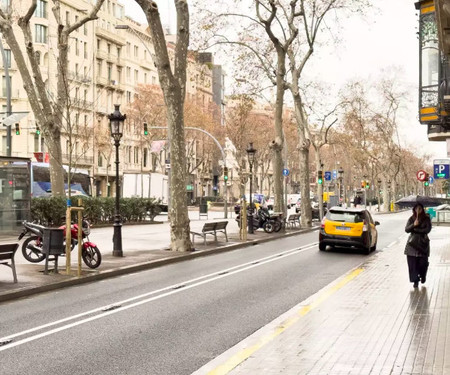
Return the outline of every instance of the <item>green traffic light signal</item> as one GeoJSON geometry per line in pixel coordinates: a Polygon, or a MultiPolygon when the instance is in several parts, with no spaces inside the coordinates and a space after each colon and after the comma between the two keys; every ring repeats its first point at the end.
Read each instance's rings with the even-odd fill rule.
{"type": "Polygon", "coordinates": [[[321,185],[323,184],[323,179],[321,178],[318,179],[318,184],[321,185]]]}
{"type": "Polygon", "coordinates": [[[20,127],[18,123],[16,123],[15,126],[15,131],[16,135],[20,135],[20,127]]]}
{"type": "Polygon", "coordinates": [[[429,186],[429,182],[427,181],[425,181],[424,184],[424,186],[428,187],[429,186]]]}
{"type": "Polygon", "coordinates": [[[224,167],[223,174],[224,172],[224,176],[223,176],[225,183],[228,179],[228,168],[226,167],[224,167]]]}
{"type": "Polygon", "coordinates": [[[144,135],[148,135],[148,124],[146,123],[142,124],[144,125],[144,135]]]}

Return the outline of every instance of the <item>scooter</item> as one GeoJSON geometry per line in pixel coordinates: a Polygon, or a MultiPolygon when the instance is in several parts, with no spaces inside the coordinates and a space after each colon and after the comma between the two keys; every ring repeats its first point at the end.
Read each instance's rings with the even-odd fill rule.
{"type": "MultiPolygon", "coordinates": [[[[250,220],[250,217],[253,221],[253,229],[256,230],[262,228],[267,233],[271,233],[275,231],[277,232],[282,229],[282,224],[278,216],[274,217],[271,216],[267,208],[260,207],[256,213],[250,216],[248,208],[247,211],[247,220],[250,220]]],[[[239,228],[241,224],[240,219],[240,209],[236,218],[239,228]]]]}
{"type": "MultiPolygon", "coordinates": [[[[21,240],[26,234],[30,233],[32,235],[24,241],[22,245],[22,253],[25,259],[32,263],[38,263],[45,259],[46,254],[42,252],[43,244],[43,235],[45,227],[41,225],[29,222],[23,222],[24,228],[18,239],[21,240]]],[[[93,269],[99,267],[102,259],[100,251],[93,242],[89,241],[90,227],[90,223],[85,219],[82,220],[82,258],[84,262],[88,267],[93,269]],[[85,238],[88,241],[84,241],[85,238]]],[[[78,243],[78,224],[71,224],[71,252],[78,243]]],[[[66,234],[66,225],[59,226],[59,229],[63,229],[65,238],[66,234]]],[[[65,247],[65,241],[61,252],[63,255],[65,247]]]]}

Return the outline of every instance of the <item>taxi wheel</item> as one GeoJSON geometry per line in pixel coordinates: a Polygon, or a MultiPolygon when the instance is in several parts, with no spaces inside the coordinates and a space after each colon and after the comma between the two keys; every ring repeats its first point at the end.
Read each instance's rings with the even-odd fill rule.
{"type": "Polygon", "coordinates": [[[326,244],[323,243],[319,243],[319,250],[321,251],[325,251],[326,249],[326,244]]]}
{"type": "Polygon", "coordinates": [[[369,255],[371,251],[371,248],[369,244],[369,247],[365,248],[363,248],[363,252],[364,254],[369,255]]]}
{"type": "Polygon", "coordinates": [[[372,246],[371,251],[376,251],[377,243],[375,243],[373,247],[372,246]]]}

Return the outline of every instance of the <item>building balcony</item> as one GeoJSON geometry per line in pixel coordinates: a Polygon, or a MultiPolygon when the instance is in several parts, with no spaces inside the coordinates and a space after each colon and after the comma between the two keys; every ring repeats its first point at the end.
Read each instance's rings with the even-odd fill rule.
{"type": "MultiPolygon", "coordinates": [[[[91,167],[93,164],[93,157],[82,155],[83,156],[72,155],[72,165],[75,166],[82,166],[91,167]]],[[[68,164],[70,155],[68,154],[63,154],[62,156],[62,160],[64,164],[68,164]]]]}
{"type": "Polygon", "coordinates": [[[90,84],[92,80],[91,77],[83,75],[77,73],[72,71],[68,71],[68,78],[74,81],[75,81],[86,84],[90,84]]]}
{"type": "Polygon", "coordinates": [[[125,38],[117,34],[117,32],[109,31],[101,27],[97,26],[95,29],[96,36],[97,36],[110,41],[116,44],[123,46],[127,43],[126,42],[125,38]]]}
{"type": "Polygon", "coordinates": [[[77,98],[70,98],[71,104],[74,107],[86,110],[92,110],[93,106],[93,102],[77,98]]]}

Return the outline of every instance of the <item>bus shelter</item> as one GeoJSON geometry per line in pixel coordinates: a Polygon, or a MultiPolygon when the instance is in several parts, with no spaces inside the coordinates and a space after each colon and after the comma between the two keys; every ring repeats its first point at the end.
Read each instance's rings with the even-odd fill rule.
{"type": "Polygon", "coordinates": [[[30,174],[31,162],[29,158],[8,157],[0,156],[0,237],[6,237],[15,236],[19,234],[22,225],[22,221],[30,219],[31,196],[30,185],[30,174]]]}

